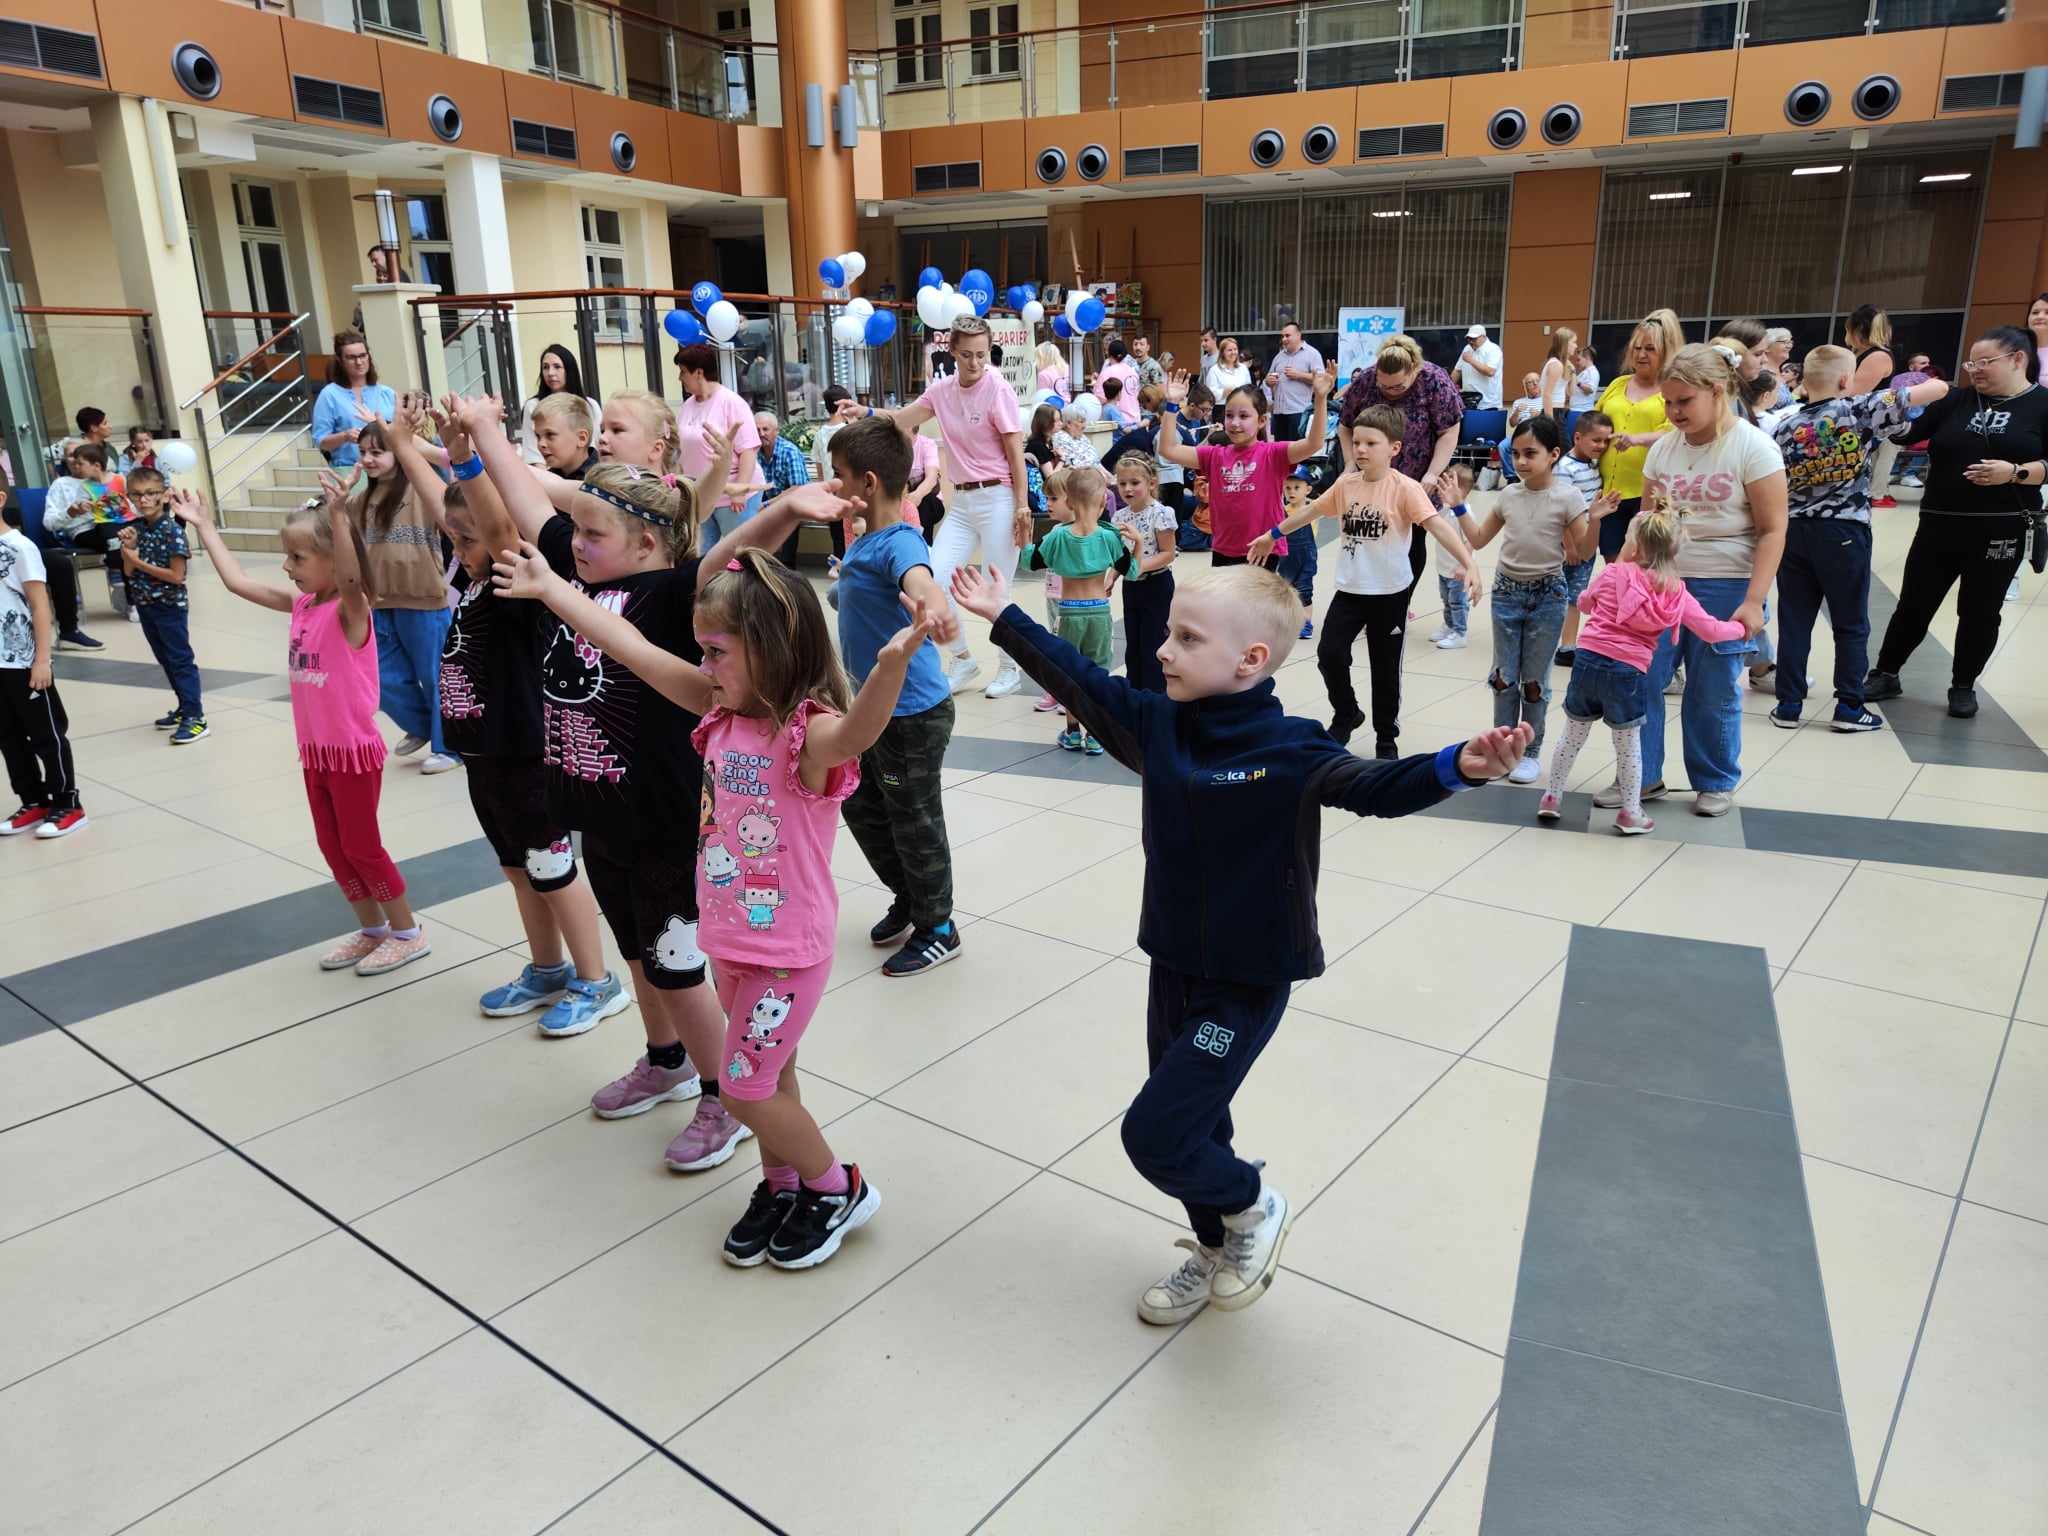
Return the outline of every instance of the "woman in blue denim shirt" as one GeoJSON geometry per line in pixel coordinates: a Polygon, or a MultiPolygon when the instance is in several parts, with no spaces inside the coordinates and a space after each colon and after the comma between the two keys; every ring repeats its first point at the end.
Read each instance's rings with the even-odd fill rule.
{"type": "Polygon", "coordinates": [[[358,463],[357,437],[363,427],[374,421],[391,421],[396,411],[395,391],[379,383],[367,342],[360,332],[346,328],[333,336],[329,382],[315,399],[310,428],[318,446],[336,468],[349,468],[358,463]]]}

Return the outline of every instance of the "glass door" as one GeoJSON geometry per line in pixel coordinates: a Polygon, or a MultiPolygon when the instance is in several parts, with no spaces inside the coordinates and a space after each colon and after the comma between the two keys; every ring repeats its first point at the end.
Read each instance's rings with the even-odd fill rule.
{"type": "Polygon", "coordinates": [[[22,297],[12,266],[10,243],[4,225],[0,225],[0,358],[0,450],[11,485],[44,486],[50,481],[49,466],[41,447],[49,439],[27,350],[31,343],[27,319],[19,313],[22,297]]]}

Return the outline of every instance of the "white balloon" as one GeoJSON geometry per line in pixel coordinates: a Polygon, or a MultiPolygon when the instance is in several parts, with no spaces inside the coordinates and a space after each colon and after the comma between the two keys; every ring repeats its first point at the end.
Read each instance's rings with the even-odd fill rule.
{"type": "Polygon", "coordinates": [[[854,298],[845,306],[848,314],[864,318],[873,312],[873,304],[864,298],[854,298]]]}
{"type": "Polygon", "coordinates": [[[1075,398],[1072,405],[1081,411],[1086,420],[1092,423],[1100,419],[1102,412],[1101,403],[1093,393],[1085,392],[1075,398]]]}
{"type": "Polygon", "coordinates": [[[964,294],[957,292],[949,296],[949,324],[953,321],[975,315],[975,303],[964,294]]]}
{"type": "Polygon", "coordinates": [[[866,266],[864,255],[858,251],[850,251],[838,257],[848,283],[858,280],[863,274],[866,266]]]}
{"type": "Polygon", "coordinates": [[[1065,299],[1064,314],[1070,325],[1080,329],[1075,323],[1079,306],[1089,295],[1085,288],[1077,287],[1068,291],[1065,299]]]}
{"type": "Polygon", "coordinates": [[[849,313],[840,315],[833,325],[832,330],[835,341],[844,346],[858,346],[864,343],[864,320],[860,317],[849,313]]]}
{"type": "Polygon", "coordinates": [[[949,327],[952,313],[947,294],[938,288],[928,286],[917,291],[916,306],[919,318],[929,330],[943,330],[949,327]]]}
{"type": "Polygon", "coordinates": [[[714,340],[722,344],[730,342],[740,329],[741,317],[735,305],[729,301],[721,299],[710,307],[704,317],[705,327],[714,340]]]}
{"type": "Polygon", "coordinates": [[[1044,305],[1035,299],[1026,303],[1021,312],[1021,317],[1026,324],[1033,327],[1043,323],[1045,316],[1044,305]]]}
{"type": "Polygon", "coordinates": [[[1038,390],[1033,398],[1034,405],[1046,404],[1061,398],[1056,390],[1049,388],[1038,390]]]}
{"type": "Polygon", "coordinates": [[[156,444],[156,466],[168,474],[188,474],[197,467],[197,454],[192,444],[181,439],[164,439],[156,444]]]}

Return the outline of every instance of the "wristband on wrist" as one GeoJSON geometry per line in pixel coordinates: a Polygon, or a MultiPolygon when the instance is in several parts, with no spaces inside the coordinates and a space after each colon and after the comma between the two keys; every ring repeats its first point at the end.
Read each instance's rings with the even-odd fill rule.
{"type": "Polygon", "coordinates": [[[1181,404],[1174,402],[1168,401],[1161,404],[1160,409],[1161,413],[1179,415],[1181,411],[1181,404]]]}
{"type": "Polygon", "coordinates": [[[480,454],[474,453],[467,461],[459,464],[450,464],[451,476],[458,481],[466,481],[476,478],[484,473],[485,466],[480,454]]]}

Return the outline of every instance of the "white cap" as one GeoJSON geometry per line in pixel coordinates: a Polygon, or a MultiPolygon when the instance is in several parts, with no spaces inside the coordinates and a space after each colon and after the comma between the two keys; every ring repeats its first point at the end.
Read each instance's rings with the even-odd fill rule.
{"type": "Polygon", "coordinates": [[[1483,324],[1473,324],[1466,333],[1467,339],[1485,339],[1487,332],[1483,324]]]}

